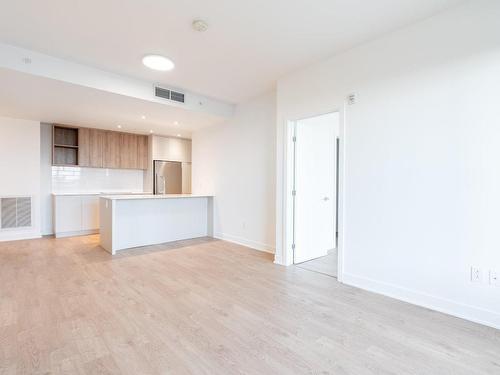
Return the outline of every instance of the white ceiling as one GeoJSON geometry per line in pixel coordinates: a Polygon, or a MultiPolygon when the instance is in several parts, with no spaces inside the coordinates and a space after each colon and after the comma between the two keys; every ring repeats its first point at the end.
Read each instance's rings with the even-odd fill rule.
{"type": "Polygon", "coordinates": [[[60,81],[0,68],[0,115],[16,118],[30,119],[38,121],[75,125],[105,129],[118,130],[117,126],[122,125],[121,131],[148,134],[152,129],[155,134],[178,136],[190,138],[192,132],[203,127],[212,125],[223,121],[222,117],[161,104],[76,85],[60,81]],[[146,115],[146,119],[142,119],[142,115],[146,115]]]}
{"type": "MultiPolygon", "coordinates": [[[[0,41],[128,76],[179,87],[230,102],[237,103],[273,87],[277,78],[301,67],[427,17],[464,1],[458,0],[211,0],[18,0],[12,1],[2,0],[0,16],[0,41]],[[164,54],[174,60],[176,67],[173,71],[160,73],[151,71],[142,66],[141,57],[148,53],[164,54]],[[192,20],[199,17],[209,22],[209,29],[204,33],[194,32],[190,26],[192,20]]],[[[89,108],[114,116],[112,123],[119,122],[121,113],[141,108],[137,102],[128,109],[120,105],[112,115],[111,108],[103,108],[103,103],[89,102],[89,108]]],[[[171,109],[162,109],[168,112],[160,116],[169,117],[171,109]]],[[[57,115],[63,117],[71,114],[63,111],[57,115]]],[[[143,104],[152,110],[157,108],[151,104],[143,104]]],[[[110,104],[116,99],[105,95],[110,104]]],[[[85,116],[92,117],[92,110],[85,116]]],[[[66,91],[73,89],[63,85],[66,91]]]]}

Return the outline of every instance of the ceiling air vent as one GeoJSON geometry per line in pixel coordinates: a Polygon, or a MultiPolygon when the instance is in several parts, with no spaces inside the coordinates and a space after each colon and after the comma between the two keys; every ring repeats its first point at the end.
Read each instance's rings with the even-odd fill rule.
{"type": "Polygon", "coordinates": [[[155,96],[166,99],[170,99],[170,90],[161,88],[159,87],[155,87],[155,96]]]}
{"type": "Polygon", "coordinates": [[[171,97],[170,99],[177,102],[184,103],[185,99],[185,95],[182,93],[177,92],[173,91],[171,91],[171,97]]]}
{"type": "Polygon", "coordinates": [[[185,103],[185,94],[183,93],[155,86],[155,96],[158,97],[180,103],[185,103]]]}

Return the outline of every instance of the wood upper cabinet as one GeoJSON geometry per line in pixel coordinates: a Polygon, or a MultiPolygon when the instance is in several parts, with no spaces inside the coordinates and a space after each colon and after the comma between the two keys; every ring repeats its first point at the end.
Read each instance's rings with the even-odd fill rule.
{"type": "Polygon", "coordinates": [[[122,132],[120,140],[120,168],[129,169],[138,169],[138,142],[137,140],[138,136],[133,134],[123,133],[122,132]]]}
{"type": "Polygon", "coordinates": [[[148,168],[148,137],[146,136],[139,136],[137,137],[138,145],[138,168],[140,169],[144,169],[144,170],[148,168]]]}
{"type": "Polygon", "coordinates": [[[120,136],[120,168],[135,169],[147,169],[148,165],[148,137],[146,136],[123,133],[120,136]]]}
{"type": "Polygon", "coordinates": [[[92,167],[103,168],[104,152],[104,147],[105,131],[96,129],[90,129],[89,134],[90,153],[89,154],[89,166],[92,167]]]}
{"type": "Polygon", "coordinates": [[[78,166],[90,166],[90,129],[86,128],[78,128],[78,166]]]}
{"type": "Polygon", "coordinates": [[[53,148],[54,152],[53,165],[76,165],[84,167],[105,168],[142,169],[144,170],[148,168],[148,153],[149,137],[141,135],[88,128],[74,128],[59,126],[55,126],[53,148]],[[70,132],[73,140],[69,140],[70,136],[65,134],[70,132]]]}
{"type": "Polygon", "coordinates": [[[96,129],[79,128],[78,166],[94,167],[103,168],[103,151],[105,131],[96,129]]]}
{"type": "Polygon", "coordinates": [[[105,135],[104,144],[104,168],[120,168],[121,155],[120,148],[121,133],[111,131],[107,131],[105,135]]]}

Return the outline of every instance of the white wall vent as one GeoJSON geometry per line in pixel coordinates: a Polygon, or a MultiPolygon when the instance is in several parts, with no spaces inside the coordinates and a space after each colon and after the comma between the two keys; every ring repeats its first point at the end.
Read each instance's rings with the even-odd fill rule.
{"type": "Polygon", "coordinates": [[[31,197],[7,197],[3,198],[0,198],[0,228],[3,229],[14,228],[31,227],[32,205],[31,197]]]}
{"type": "Polygon", "coordinates": [[[185,94],[180,92],[164,88],[157,86],[155,86],[155,96],[160,98],[169,100],[174,101],[180,103],[185,103],[185,94]]]}

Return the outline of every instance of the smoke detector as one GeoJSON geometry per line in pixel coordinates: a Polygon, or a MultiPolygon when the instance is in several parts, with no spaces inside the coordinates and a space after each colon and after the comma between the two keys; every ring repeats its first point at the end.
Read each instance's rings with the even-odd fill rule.
{"type": "Polygon", "coordinates": [[[208,25],[206,21],[199,19],[197,19],[192,22],[192,26],[195,31],[202,32],[206,31],[208,29],[208,25]]]}

